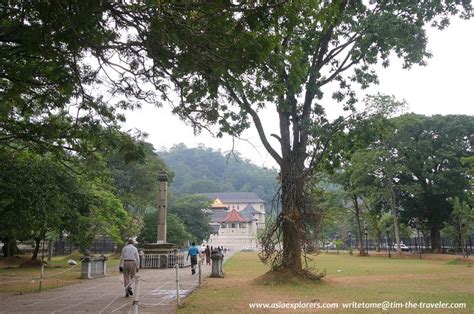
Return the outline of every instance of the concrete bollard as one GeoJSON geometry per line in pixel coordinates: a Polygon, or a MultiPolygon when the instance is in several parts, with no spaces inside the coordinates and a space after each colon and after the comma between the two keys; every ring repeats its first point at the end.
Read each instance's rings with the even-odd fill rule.
{"type": "Polygon", "coordinates": [[[105,256],[102,256],[98,257],[86,257],[82,260],[81,265],[81,279],[92,279],[98,277],[102,277],[106,275],[106,265],[107,257],[105,256]]]}
{"type": "Polygon", "coordinates": [[[212,263],[211,276],[209,277],[216,278],[224,278],[223,265],[223,261],[224,255],[219,252],[215,253],[214,252],[211,256],[212,263]]]}
{"type": "Polygon", "coordinates": [[[41,268],[40,274],[39,287],[39,292],[43,291],[42,290],[44,275],[44,263],[42,263],[41,268]]]}
{"type": "Polygon", "coordinates": [[[135,278],[135,292],[134,299],[132,303],[133,311],[134,314],[138,314],[139,312],[139,307],[140,289],[140,275],[137,274],[135,278]]]}
{"type": "Polygon", "coordinates": [[[198,286],[201,287],[202,283],[202,262],[199,262],[198,265],[198,286]]]}
{"type": "Polygon", "coordinates": [[[180,297],[179,280],[179,264],[175,264],[176,274],[176,294],[177,306],[179,307],[181,305],[180,302],[180,297]]]}

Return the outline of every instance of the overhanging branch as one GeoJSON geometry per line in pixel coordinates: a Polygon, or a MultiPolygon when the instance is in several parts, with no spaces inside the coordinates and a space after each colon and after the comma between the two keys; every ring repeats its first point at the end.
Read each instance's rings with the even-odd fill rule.
{"type": "Polygon", "coordinates": [[[251,116],[253,121],[255,125],[261,141],[265,148],[278,164],[280,167],[282,164],[282,159],[280,155],[275,151],[268,141],[267,137],[266,137],[262,123],[258,114],[251,106],[243,91],[241,91],[240,98],[237,94],[234,89],[228,81],[223,80],[223,84],[232,97],[241,107],[243,109],[251,116]]]}

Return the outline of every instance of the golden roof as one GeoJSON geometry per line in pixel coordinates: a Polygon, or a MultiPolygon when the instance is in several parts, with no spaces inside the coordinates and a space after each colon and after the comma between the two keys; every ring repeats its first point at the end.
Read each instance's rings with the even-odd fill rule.
{"type": "Polygon", "coordinates": [[[216,198],[211,207],[225,207],[225,205],[217,198],[216,198]]]}

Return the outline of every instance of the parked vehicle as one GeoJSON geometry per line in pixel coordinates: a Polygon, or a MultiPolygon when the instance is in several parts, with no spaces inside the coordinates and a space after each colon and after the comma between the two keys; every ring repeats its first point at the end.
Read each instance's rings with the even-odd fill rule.
{"type": "MultiPolygon", "coordinates": [[[[409,251],[409,247],[403,243],[400,243],[400,247],[402,251],[409,251]]],[[[396,242],[393,246],[393,249],[396,250],[397,250],[397,246],[396,242]]]]}

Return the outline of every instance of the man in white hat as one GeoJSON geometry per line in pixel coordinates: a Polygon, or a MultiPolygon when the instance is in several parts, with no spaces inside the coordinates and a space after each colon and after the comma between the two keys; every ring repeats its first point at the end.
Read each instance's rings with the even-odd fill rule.
{"type": "Polygon", "coordinates": [[[131,239],[129,239],[126,246],[122,250],[120,261],[120,265],[119,270],[123,273],[124,281],[124,285],[127,298],[133,294],[131,286],[131,281],[134,277],[136,273],[139,269],[139,254],[137,249],[134,245],[134,241],[131,239]]]}

